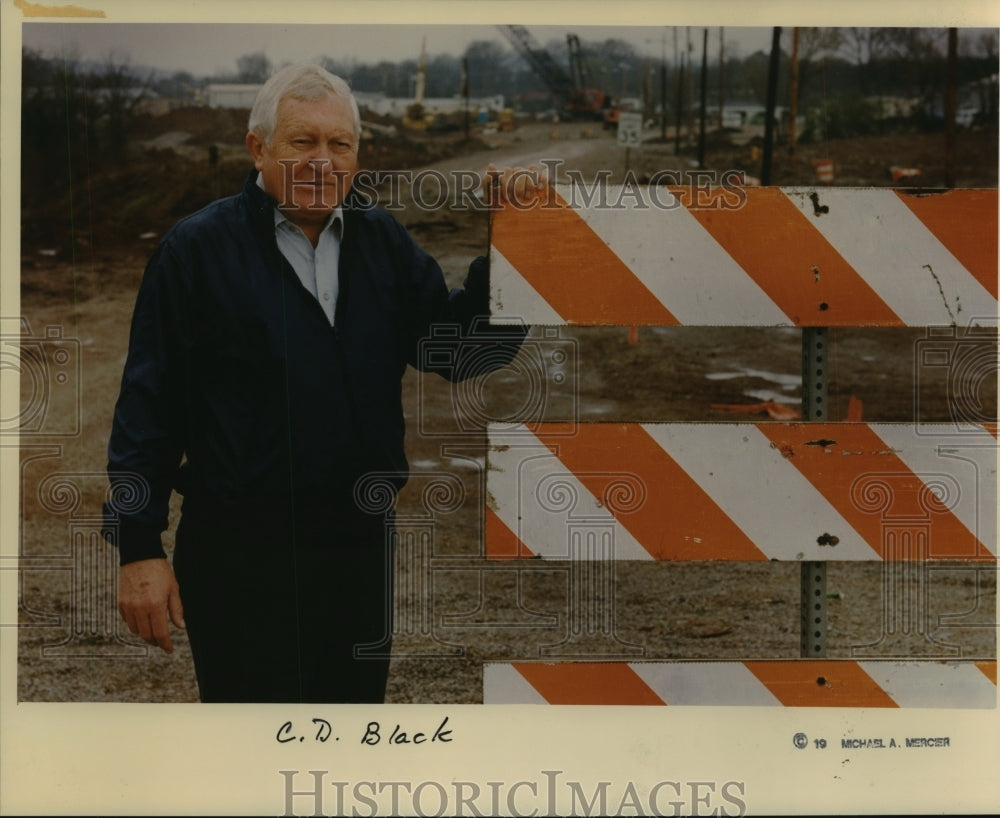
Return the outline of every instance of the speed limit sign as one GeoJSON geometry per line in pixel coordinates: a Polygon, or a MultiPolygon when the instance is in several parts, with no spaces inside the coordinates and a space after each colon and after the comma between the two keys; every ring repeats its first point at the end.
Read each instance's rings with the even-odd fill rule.
{"type": "Polygon", "coordinates": [[[624,147],[637,147],[641,145],[642,139],[642,113],[629,113],[623,112],[619,114],[619,119],[617,135],[617,144],[624,147]]]}

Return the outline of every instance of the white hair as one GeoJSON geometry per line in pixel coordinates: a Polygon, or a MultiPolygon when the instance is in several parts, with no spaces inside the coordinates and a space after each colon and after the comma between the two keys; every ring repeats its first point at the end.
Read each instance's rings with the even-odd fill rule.
{"type": "Polygon", "coordinates": [[[269,78],[258,93],[250,113],[248,129],[259,136],[266,144],[270,144],[277,125],[277,113],[281,101],[288,97],[303,100],[318,100],[330,93],[343,97],[349,101],[354,120],[355,144],[360,140],[360,116],[357,103],[347,82],[314,63],[299,63],[284,67],[269,78]]]}

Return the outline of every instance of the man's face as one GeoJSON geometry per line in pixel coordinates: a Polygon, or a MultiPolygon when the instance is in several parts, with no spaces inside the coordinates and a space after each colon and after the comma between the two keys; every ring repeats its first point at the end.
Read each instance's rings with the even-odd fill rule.
{"type": "Polygon", "coordinates": [[[261,172],[265,191],[276,199],[287,218],[301,227],[315,226],[324,222],[332,210],[343,203],[349,191],[358,168],[353,114],[348,99],[331,93],[318,100],[304,100],[286,97],[279,103],[276,127],[269,146],[253,132],[247,134],[247,146],[254,159],[255,167],[261,172]]]}

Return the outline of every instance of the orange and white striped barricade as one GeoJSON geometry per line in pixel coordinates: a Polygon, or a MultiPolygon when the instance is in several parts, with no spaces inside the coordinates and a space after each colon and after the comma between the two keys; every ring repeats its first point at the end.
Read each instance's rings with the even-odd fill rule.
{"type": "MultiPolygon", "coordinates": [[[[697,673],[724,672],[759,681],[750,698],[811,705],[881,702],[883,706],[956,706],[995,706],[995,661],[955,665],[937,699],[906,694],[933,685],[941,663],[818,662],[825,656],[825,565],[828,560],[882,562],[893,603],[882,637],[913,627],[922,635],[924,610],[896,609],[918,600],[925,566],[938,560],[992,566],[996,561],[996,418],[957,425],[827,423],[827,327],[993,327],[997,316],[997,190],[957,190],[932,193],[883,189],[744,188],[724,180],[715,188],[558,186],[494,212],[491,224],[491,304],[494,321],[541,325],[798,327],[803,329],[803,424],[546,424],[527,420],[522,426],[490,429],[485,535],[487,556],[497,559],[538,558],[591,566],[572,585],[606,599],[615,560],[790,560],[802,564],[801,657],[793,662],[687,664],[533,663],[486,668],[486,701],[562,701],[539,691],[540,679],[566,679],[566,689],[594,689],[590,677],[627,689],[626,679],[652,680],[648,703],[683,703],[674,690],[663,697],[657,685],[671,678],[698,687],[697,673]],[[518,679],[514,694],[497,695],[502,680],[518,679]],[[964,685],[971,678],[978,692],[969,699],[964,685]]],[[[890,657],[880,643],[853,652],[855,658],[890,657]]],[[[597,621],[606,643],[622,647],[605,615],[597,621]]],[[[574,657],[573,644],[562,643],[541,655],[574,657]]],[[[569,633],[591,634],[594,622],[569,622],[569,633]]],[[[738,688],[708,703],[740,703],[738,688]]],[[[924,655],[954,654],[929,642],[924,655]]]]}
{"type": "Polygon", "coordinates": [[[494,213],[491,230],[492,318],[498,322],[520,320],[533,325],[701,326],[899,326],[968,325],[968,318],[989,318],[997,315],[997,190],[954,190],[931,195],[890,189],[708,188],[624,187],[593,191],[560,184],[519,207],[508,206],[494,213]]]}
{"type": "MultiPolygon", "coordinates": [[[[662,662],[488,663],[484,669],[484,704],[656,705],[681,706],[733,706],[990,709],[996,706],[997,661],[948,661],[765,660],[761,661],[662,662]]],[[[925,738],[911,738],[914,743],[925,738]]]]}
{"type": "Polygon", "coordinates": [[[817,180],[826,184],[832,183],[834,178],[834,164],[832,159],[828,158],[814,159],[813,164],[816,174],[817,180]]]}
{"type": "Polygon", "coordinates": [[[950,424],[784,423],[547,423],[490,429],[486,475],[485,552],[493,560],[567,561],[572,598],[565,641],[540,648],[540,656],[627,658],[638,651],[615,634],[614,561],[778,561],[799,563],[802,567],[802,656],[822,657],[826,631],[824,569],[826,561],[882,562],[887,599],[880,640],[851,649],[856,657],[892,655],[896,639],[909,639],[908,655],[954,656],[954,646],[936,642],[927,626],[926,567],[936,563],[995,566],[997,555],[997,459],[995,426],[965,429],[959,442],[950,424]]]}
{"type": "Polygon", "coordinates": [[[492,558],[763,561],[956,561],[994,564],[997,556],[997,456],[995,427],[967,431],[956,441],[952,424],[924,424],[919,430],[908,424],[766,423],[542,423],[533,428],[491,428],[487,463],[486,555],[492,558]],[[572,538],[589,525],[609,533],[597,552],[572,538]]]}

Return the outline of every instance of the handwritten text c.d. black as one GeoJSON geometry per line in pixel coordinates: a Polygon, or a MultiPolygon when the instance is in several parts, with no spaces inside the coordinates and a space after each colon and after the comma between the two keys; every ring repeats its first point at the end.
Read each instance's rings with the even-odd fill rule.
{"type": "MultiPolygon", "coordinates": [[[[416,745],[450,743],[453,739],[453,730],[447,726],[450,718],[446,716],[431,734],[423,730],[415,731],[397,722],[390,730],[377,721],[368,721],[361,736],[360,743],[365,746],[386,745],[416,745]]],[[[322,743],[330,741],[339,742],[341,737],[334,734],[332,723],[324,718],[312,718],[309,727],[299,728],[290,720],[285,721],[278,729],[275,735],[276,742],[281,744],[300,743],[308,741],[322,743]]]]}

